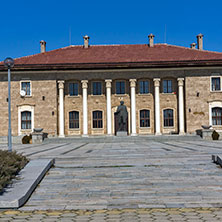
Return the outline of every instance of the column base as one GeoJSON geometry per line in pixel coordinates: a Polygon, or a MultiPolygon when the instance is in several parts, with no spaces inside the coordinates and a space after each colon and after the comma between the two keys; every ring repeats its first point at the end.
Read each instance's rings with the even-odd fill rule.
{"type": "Polygon", "coordinates": [[[179,132],[179,135],[185,135],[185,132],[179,132]]]}
{"type": "Polygon", "coordinates": [[[82,137],[89,137],[89,135],[87,134],[83,134],[82,137]]]}
{"type": "Polygon", "coordinates": [[[137,136],[137,134],[136,133],[132,133],[131,136],[137,136]]]}
{"type": "Polygon", "coordinates": [[[156,132],[155,134],[156,136],[161,135],[163,134],[159,132],[156,132]]]}
{"type": "Polygon", "coordinates": [[[110,137],[114,135],[112,134],[106,134],[106,136],[110,136],[110,137]]]}
{"type": "Polygon", "coordinates": [[[60,135],[57,137],[61,138],[65,138],[65,135],[60,135]]]}

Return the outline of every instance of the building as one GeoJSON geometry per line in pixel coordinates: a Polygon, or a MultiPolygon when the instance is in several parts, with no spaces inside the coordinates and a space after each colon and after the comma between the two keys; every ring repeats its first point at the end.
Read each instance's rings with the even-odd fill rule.
{"type": "MultiPolygon", "coordinates": [[[[149,134],[193,134],[204,125],[212,125],[214,129],[218,131],[222,130],[222,53],[207,51],[203,50],[203,34],[198,34],[197,39],[197,48],[194,42],[190,48],[164,44],[154,44],[154,35],[150,34],[148,43],[137,45],[89,45],[89,37],[85,36],[83,46],[70,46],[46,52],[46,42],[41,41],[41,53],[16,59],[12,74],[12,135],[16,136],[31,133],[34,128],[43,128],[48,135],[54,137],[59,137],[79,135],[85,136],[92,135],[115,135],[117,127],[114,114],[120,101],[124,101],[128,111],[128,135],[149,134]]],[[[8,121],[7,98],[7,71],[1,62],[0,65],[0,136],[7,136],[8,121]]]]}

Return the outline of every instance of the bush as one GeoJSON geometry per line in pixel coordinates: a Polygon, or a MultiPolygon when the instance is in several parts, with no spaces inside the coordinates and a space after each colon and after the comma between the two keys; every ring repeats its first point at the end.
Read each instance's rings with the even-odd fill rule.
{"type": "Polygon", "coordinates": [[[27,136],[29,135],[27,135],[23,137],[22,140],[22,144],[30,144],[32,139],[32,135],[27,136]]]}
{"type": "Polygon", "coordinates": [[[214,130],[212,134],[213,141],[214,140],[218,140],[220,135],[214,130]]]}
{"type": "Polygon", "coordinates": [[[26,164],[28,163],[28,159],[20,154],[15,153],[17,152],[12,152],[4,151],[0,150],[0,193],[2,193],[4,188],[9,184],[11,183],[11,181],[26,164]]]}

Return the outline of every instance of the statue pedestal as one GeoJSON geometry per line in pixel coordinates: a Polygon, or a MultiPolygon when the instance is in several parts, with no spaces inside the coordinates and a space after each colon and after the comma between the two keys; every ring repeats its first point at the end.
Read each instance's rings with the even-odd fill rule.
{"type": "Polygon", "coordinates": [[[126,137],[127,135],[127,131],[117,131],[117,132],[116,136],[121,137],[126,137]]]}

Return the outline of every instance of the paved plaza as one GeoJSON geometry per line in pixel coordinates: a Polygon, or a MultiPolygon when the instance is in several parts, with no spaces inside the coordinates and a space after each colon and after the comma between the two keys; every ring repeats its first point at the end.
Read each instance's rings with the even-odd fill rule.
{"type": "MultiPolygon", "coordinates": [[[[23,217],[29,221],[37,221],[38,217],[44,221],[125,221],[124,217],[129,221],[222,221],[222,169],[211,161],[211,154],[222,155],[222,141],[204,141],[197,137],[182,137],[171,136],[155,140],[144,137],[137,137],[133,139],[120,139],[107,141],[103,139],[81,139],[53,140],[40,145],[14,145],[13,149],[26,155],[31,159],[46,158],[55,158],[55,165],[46,175],[25,205],[17,211],[0,212],[0,221],[10,221],[14,216],[18,222],[23,217]]],[[[7,149],[6,145],[0,145],[1,149],[7,149]]]]}

